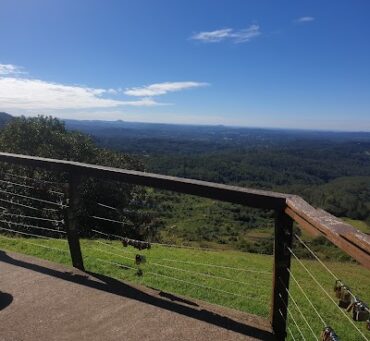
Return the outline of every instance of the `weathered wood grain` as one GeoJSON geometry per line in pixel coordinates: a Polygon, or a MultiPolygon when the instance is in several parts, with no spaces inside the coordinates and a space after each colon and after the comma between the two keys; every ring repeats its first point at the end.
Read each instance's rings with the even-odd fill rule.
{"type": "Polygon", "coordinates": [[[367,235],[354,228],[350,225],[342,221],[338,218],[321,209],[316,209],[298,196],[287,197],[287,208],[285,209],[286,213],[290,216],[303,228],[313,233],[315,229],[323,235],[329,240],[368,269],[370,269],[370,236],[367,235]]]}

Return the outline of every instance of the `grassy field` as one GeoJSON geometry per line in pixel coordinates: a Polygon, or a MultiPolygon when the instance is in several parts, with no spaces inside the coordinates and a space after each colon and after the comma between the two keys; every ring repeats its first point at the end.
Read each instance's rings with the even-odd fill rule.
{"type": "Polygon", "coordinates": [[[340,219],[342,219],[349,224],[350,224],[357,229],[365,233],[370,234],[370,227],[365,221],[357,220],[349,218],[344,217],[340,219]]]}
{"type": "MultiPolygon", "coordinates": [[[[267,318],[269,314],[272,285],[272,273],[273,260],[271,256],[224,250],[218,252],[176,248],[154,245],[150,250],[138,251],[130,247],[124,249],[118,241],[98,240],[81,240],[86,270],[152,287],[191,298],[199,299],[262,316],[267,318]],[[144,274],[138,277],[134,257],[138,253],[146,256],[146,263],[140,266],[144,274]],[[231,268],[210,267],[209,264],[231,268]]],[[[304,260],[303,263],[328,293],[328,297],[297,261],[293,261],[292,273],[326,323],[334,328],[342,340],[365,340],[345,316],[351,317],[351,314],[340,310],[330,298],[336,301],[333,290],[334,281],[330,274],[316,261],[304,260]]],[[[0,236],[0,249],[19,252],[71,266],[67,245],[64,240],[42,240],[0,236]],[[37,246],[41,245],[65,250],[66,253],[37,246]]],[[[295,326],[292,316],[301,329],[306,340],[314,340],[313,335],[302,316],[302,312],[315,335],[319,335],[323,325],[319,318],[297,286],[295,282],[291,280],[291,291],[289,327],[294,334],[296,340],[303,340],[295,326]],[[293,298],[299,308],[293,303],[293,298]]],[[[348,263],[326,262],[327,266],[351,288],[353,292],[366,302],[370,302],[370,277],[368,271],[355,264],[348,263]]],[[[356,322],[356,325],[369,340],[370,332],[366,330],[365,323],[356,322]]]]}

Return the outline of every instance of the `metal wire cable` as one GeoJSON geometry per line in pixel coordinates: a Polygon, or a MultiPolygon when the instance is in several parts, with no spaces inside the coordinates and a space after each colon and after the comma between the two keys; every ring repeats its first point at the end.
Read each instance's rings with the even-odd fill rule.
{"type": "Polygon", "coordinates": [[[117,209],[111,206],[101,203],[98,202],[97,205],[107,208],[113,210],[117,211],[117,209]]]}
{"type": "Polygon", "coordinates": [[[297,329],[301,335],[304,341],[306,340],[306,339],[303,334],[301,329],[299,327],[293,315],[290,311],[287,305],[283,299],[282,298],[281,294],[279,294],[279,296],[287,311],[290,318],[291,318],[295,325],[297,329]]]}
{"type": "Polygon", "coordinates": [[[58,241],[67,243],[67,241],[65,239],[55,238],[43,236],[39,234],[36,234],[27,232],[19,231],[11,229],[6,228],[4,227],[0,227],[0,230],[2,230],[15,233],[21,234],[27,236],[39,238],[51,240],[56,240],[58,241]]]}
{"type": "MultiPolygon", "coordinates": [[[[52,212],[59,212],[59,210],[58,209],[46,208],[42,208],[41,210],[52,212]]],[[[64,206],[66,205],[62,206],[65,208],[70,207],[68,206],[64,206]]]]}
{"type": "Polygon", "coordinates": [[[109,251],[104,250],[99,248],[94,248],[94,249],[104,253],[116,256],[132,261],[136,260],[133,258],[128,257],[114,253],[113,253],[109,251]]]}
{"type": "MultiPolygon", "coordinates": [[[[5,183],[13,186],[17,186],[30,189],[37,189],[33,186],[32,186],[24,184],[16,183],[11,181],[3,180],[0,179],[1,184],[2,183],[5,183]]],[[[63,195],[64,197],[64,193],[62,192],[56,191],[49,189],[51,190],[47,190],[47,192],[60,195],[62,196],[63,195]]]]}
{"type": "Polygon", "coordinates": [[[20,231],[15,230],[2,227],[0,227],[0,229],[6,231],[19,234],[24,235],[40,238],[45,239],[49,239],[49,237],[44,236],[31,233],[28,233],[20,231]]]}
{"type": "MultiPolygon", "coordinates": [[[[260,271],[242,268],[231,267],[227,266],[218,265],[206,263],[202,263],[185,261],[171,259],[161,258],[156,258],[165,261],[175,262],[188,264],[195,265],[199,265],[218,268],[248,272],[256,273],[261,274],[267,274],[271,275],[271,273],[269,272],[260,271]]],[[[98,242],[105,245],[117,250],[118,250],[124,253],[136,254],[136,252],[124,251],[112,245],[100,241],[96,241],[98,242]]],[[[93,230],[92,231],[99,233],[103,235],[109,236],[111,234],[104,233],[100,231],[91,229],[93,230]]]]}
{"type": "Polygon", "coordinates": [[[62,239],[55,238],[49,237],[44,236],[31,233],[28,233],[11,229],[6,228],[2,227],[0,227],[1,230],[5,230],[6,231],[23,235],[25,235],[34,237],[39,238],[50,240],[55,240],[60,241],[67,242],[66,240],[62,239]]]}
{"type": "Polygon", "coordinates": [[[218,268],[235,270],[249,272],[261,274],[271,275],[272,274],[271,272],[254,270],[250,269],[240,268],[232,267],[228,266],[218,265],[207,263],[202,263],[187,261],[179,261],[181,260],[166,259],[165,257],[164,261],[177,262],[185,263],[186,264],[197,265],[213,267],[218,268]]]}
{"type": "MultiPolygon", "coordinates": [[[[205,251],[210,252],[216,252],[221,250],[216,250],[208,248],[196,247],[189,246],[183,245],[170,244],[155,242],[149,242],[153,245],[157,245],[166,247],[181,248],[188,249],[205,251]]],[[[93,218],[100,220],[108,221],[121,224],[124,224],[124,222],[112,219],[105,218],[96,216],[90,216],[93,218]]],[[[137,241],[138,240],[127,238],[125,238],[121,236],[109,233],[106,233],[107,236],[112,236],[116,238],[124,239],[128,239],[133,241],[137,241]]],[[[100,231],[93,230],[94,232],[98,232],[99,233],[100,231]]]]}
{"type": "Polygon", "coordinates": [[[199,247],[190,246],[184,245],[170,244],[154,242],[150,244],[156,245],[173,248],[179,248],[195,250],[199,250],[209,252],[218,252],[223,250],[217,250],[209,248],[199,247]]]}
{"type": "Polygon", "coordinates": [[[0,222],[5,224],[19,226],[25,227],[42,230],[48,231],[65,234],[66,232],[62,230],[60,230],[49,228],[38,226],[28,224],[18,223],[8,221],[4,220],[0,220],[0,222]]]}
{"type": "MultiPolygon", "coordinates": [[[[318,340],[317,336],[316,335],[308,321],[303,313],[295,300],[290,292],[286,287],[284,283],[279,276],[279,279],[281,283],[285,289],[288,294],[289,297],[292,301],[294,305],[298,311],[301,315],[303,319],[309,328],[315,339],[318,340]]],[[[281,294],[279,294],[281,298],[281,294]]]]}
{"type": "Polygon", "coordinates": [[[250,283],[248,283],[231,279],[221,276],[214,275],[205,273],[192,271],[184,269],[182,269],[157,263],[149,261],[152,264],[156,266],[162,267],[188,273],[195,275],[199,275],[211,278],[223,280],[232,282],[245,285],[250,287],[250,283]]]}
{"type": "Polygon", "coordinates": [[[5,191],[0,189],[0,193],[2,193],[6,194],[23,198],[39,202],[49,204],[58,206],[63,207],[69,207],[61,203],[56,203],[56,202],[43,199],[31,197],[30,196],[22,195],[17,193],[5,191]]]}
{"type": "Polygon", "coordinates": [[[295,254],[290,247],[287,247],[287,248],[294,257],[305,270],[320,288],[325,294],[334,304],[338,309],[350,322],[364,339],[368,341],[369,340],[362,332],[354,323],[348,315],[341,309],[337,305],[337,304],[331,296],[326,290],[318,281],[315,277],[307,268],[303,263],[295,254]]]}
{"type": "MultiPolygon", "coordinates": [[[[90,230],[99,234],[107,236],[108,238],[112,237],[117,238],[123,240],[127,240],[132,241],[141,242],[143,241],[138,240],[125,237],[120,236],[115,234],[109,233],[105,233],[101,231],[93,229],[90,230]]],[[[152,244],[151,242],[150,244],[152,244]]]]}
{"type": "MultiPolygon", "coordinates": [[[[124,224],[124,222],[112,219],[102,217],[96,216],[90,216],[90,217],[95,219],[100,220],[111,222],[120,224],[124,224]]],[[[119,237],[122,238],[124,237],[119,237]]]]}
{"type": "MultiPolygon", "coordinates": [[[[204,251],[215,251],[215,250],[204,248],[196,247],[192,247],[183,245],[167,244],[155,242],[150,242],[150,244],[155,245],[163,246],[168,247],[182,248],[198,250],[198,249],[204,251]]],[[[140,243],[140,240],[137,240],[124,237],[115,234],[109,233],[104,233],[100,231],[92,229],[92,231],[103,234],[107,236],[109,236],[121,239],[123,240],[124,239],[132,241],[139,241],[140,243]]],[[[92,216],[93,218],[103,220],[124,224],[124,222],[118,221],[100,217],[94,216],[92,216]]]]}
{"type": "Polygon", "coordinates": [[[294,341],[296,341],[295,337],[294,336],[294,335],[289,327],[287,327],[288,331],[291,336],[293,340],[294,341]]]}
{"type": "Polygon", "coordinates": [[[294,234],[295,238],[306,248],[319,263],[328,271],[335,280],[336,280],[339,278],[331,271],[309,247],[306,243],[304,243],[302,239],[296,234],[294,234]]]}
{"type": "Polygon", "coordinates": [[[127,250],[123,250],[120,248],[114,246],[110,244],[105,243],[101,241],[97,240],[97,242],[103,245],[109,246],[110,247],[116,250],[118,250],[123,253],[136,255],[138,253],[136,252],[129,251],[127,250]]]}
{"type": "MultiPolygon", "coordinates": [[[[287,328],[287,329],[291,336],[293,340],[294,341],[296,341],[295,337],[294,336],[294,335],[288,325],[287,328]]],[[[284,321],[286,322],[286,319],[283,315],[280,309],[278,309],[279,312],[284,321]]]]}
{"type": "Polygon", "coordinates": [[[136,271],[138,269],[133,267],[132,267],[125,264],[122,264],[106,260],[104,260],[100,258],[94,256],[94,257],[86,255],[85,257],[92,259],[95,259],[101,262],[102,262],[114,265],[120,267],[125,267],[136,271]]]}
{"type": "MultiPolygon", "coordinates": [[[[221,293],[239,297],[241,297],[250,299],[255,300],[261,303],[261,301],[254,297],[248,297],[240,295],[226,291],[219,289],[214,288],[190,282],[174,277],[161,274],[154,272],[146,271],[146,273],[154,276],[158,276],[162,277],[176,281],[195,286],[216,291],[221,293]]],[[[133,267],[118,263],[110,261],[104,260],[100,258],[97,257],[85,256],[89,258],[98,260],[98,261],[117,266],[121,268],[122,267],[128,268],[136,271],[138,269],[133,267]]]]}
{"type": "Polygon", "coordinates": [[[261,303],[265,304],[265,302],[263,302],[255,297],[246,296],[238,294],[223,290],[214,288],[207,286],[190,282],[171,276],[161,274],[153,272],[147,271],[146,273],[167,278],[173,280],[185,283],[191,285],[206,289],[213,290],[222,293],[234,296],[250,299],[255,300],[261,303]]]}
{"type": "MultiPolygon", "coordinates": [[[[200,272],[192,271],[184,269],[174,267],[154,262],[150,261],[149,259],[150,264],[160,267],[171,269],[177,271],[189,273],[195,275],[199,275],[212,278],[224,280],[229,281],[248,286],[250,286],[250,283],[242,282],[243,281],[238,281],[224,277],[200,272]]],[[[115,253],[100,249],[96,249],[105,253],[120,257],[130,260],[134,261],[134,259],[129,257],[128,257],[115,253]]],[[[105,245],[110,246],[109,244],[101,243],[105,245]]],[[[155,258],[153,259],[157,259],[161,260],[161,258],[155,258]]]]}
{"type": "Polygon", "coordinates": [[[4,212],[6,213],[0,213],[0,217],[2,215],[16,217],[31,219],[45,221],[59,223],[64,223],[64,220],[58,220],[46,218],[33,216],[24,215],[18,214],[10,213],[4,212]]]}
{"type": "Polygon", "coordinates": [[[0,201],[14,205],[30,209],[37,211],[42,211],[42,209],[40,209],[27,205],[17,202],[11,201],[13,200],[8,200],[0,198],[0,201]]]}
{"type": "MultiPolygon", "coordinates": [[[[308,245],[296,234],[294,234],[295,238],[309,251],[312,255],[336,281],[339,281],[342,285],[346,285],[345,284],[342,280],[338,279],[338,276],[335,275],[325,264],[325,263],[320,260],[320,259],[308,245]]],[[[357,298],[347,286],[347,290],[354,300],[357,301],[357,298]]],[[[365,306],[364,308],[369,312],[370,312],[370,309],[365,306]]]]}
{"type": "Polygon", "coordinates": [[[106,236],[109,238],[112,236],[115,237],[122,239],[123,237],[113,234],[104,233],[104,232],[98,230],[92,229],[90,230],[92,231],[99,234],[106,236]]]}
{"type": "Polygon", "coordinates": [[[309,298],[299,283],[294,276],[290,270],[291,269],[287,269],[289,273],[293,280],[296,284],[313,309],[318,316],[322,323],[324,327],[328,325],[327,324],[309,298]]]}
{"type": "Polygon", "coordinates": [[[25,176],[22,176],[8,172],[5,172],[6,175],[11,176],[18,178],[19,178],[36,182],[41,183],[56,185],[63,185],[63,183],[47,180],[43,180],[29,177],[25,176]]]}
{"type": "MultiPolygon", "coordinates": [[[[70,251],[48,246],[35,243],[27,241],[23,239],[20,239],[19,241],[22,243],[24,243],[39,247],[48,249],[65,253],[70,253],[68,252],[70,251]]],[[[6,239],[7,239],[11,241],[15,241],[15,239],[14,238],[10,238],[0,234],[0,237],[6,239]]],[[[18,242],[18,239],[17,241],[18,242]]]]}
{"type": "MultiPolygon", "coordinates": [[[[308,250],[311,254],[327,271],[335,280],[340,282],[342,285],[346,285],[339,279],[338,280],[338,276],[337,276],[327,267],[325,263],[320,260],[320,259],[308,245],[296,234],[294,234],[295,238],[308,250]]],[[[357,300],[357,297],[347,288],[348,291],[352,297],[356,300],[357,300]]],[[[370,311],[368,308],[367,310],[370,312],[370,311]]]]}
{"type": "Polygon", "coordinates": [[[12,185],[26,188],[30,189],[34,189],[34,187],[29,185],[21,184],[5,180],[0,180],[1,183],[4,183],[12,185]]]}

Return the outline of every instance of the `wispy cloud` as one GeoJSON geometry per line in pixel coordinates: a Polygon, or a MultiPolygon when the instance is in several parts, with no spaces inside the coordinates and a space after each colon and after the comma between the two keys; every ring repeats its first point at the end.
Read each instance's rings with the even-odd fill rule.
{"type": "Polygon", "coordinates": [[[305,16],[298,18],[294,20],[295,22],[300,23],[304,23],[311,22],[315,20],[315,18],[311,16],[305,16]]]}
{"type": "Polygon", "coordinates": [[[10,64],[0,64],[0,109],[26,112],[33,111],[46,112],[50,111],[79,110],[119,109],[125,106],[134,107],[151,107],[156,106],[169,105],[170,103],[158,102],[152,97],[186,89],[195,88],[208,85],[207,83],[189,81],[185,82],[171,82],[157,83],[146,86],[134,88],[129,88],[125,90],[121,88],[95,88],[78,85],[69,85],[36,79],[23,75],[25,74],[20,67],[10,64]]]}
{"type": "Polygon", "coordinates": [[[131,96],[146,97],[150,97],[162,95],[166,94],[170,92],[174,92],[192,88],[195,88],[209,85],[208,83],[189,81],[184,82],[171,82],[157,83],[146,86],[140,87],[129,88],[124,91],[124,94],[131,96]]]}
{"type": "Polygon", "coordinates": [[[3,75],[15,75],[24,73],[21,68],[15,65],[11,64],[0,64],[0,76],[3,75]]]}
{"type": "Polygon", "coordinates": [[[0,77],[0,103],[2,108],[15,109],[41,110],[46,109],[74,109],[97,108],[107,108],[123,106],[152,106],[161,104],[150,98],[145,97],[137,100],[131,101],[119,100],[103,97],[107,94],[111,93],[110,89],[104,89],[65,85],[61,84],[46,82],[41,80],[10,77],[0,77]]]}
{"type": "Polygon", "coordinates": [[[239,30],[236,30],[232,28],[227,28],[211,31],[205,31],[197,33],[191,36],[191,39],[201,41],[207,43],[214,43],[229,40],[235,43],[243,43],[248,42],[252,39],[262,34],[261,33],[259,25],[253,24],[247,28],[239,30]]]}

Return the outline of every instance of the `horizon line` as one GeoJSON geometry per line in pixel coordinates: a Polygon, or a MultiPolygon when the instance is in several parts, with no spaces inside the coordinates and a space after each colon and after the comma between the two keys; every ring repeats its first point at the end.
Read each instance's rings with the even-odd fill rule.
{"type": "Polygon", "coordinates": [[[196,123],[168,122],[148,121],[116,119],[87,119],[67,118],[59,117],[56,115],[47,115],[37,114],[33,115],[15,114],[10,114],[4,111],[0,111],[1,112],[9,115],[15,117],[26,117],[49,116],[54,117],[60,120],[65,121],[93,122],[124,122],[129,123],[152,124],[157,124],[177,126],[208,127],[220,127],[250,129],[282,130],[295,131],[322,132],[347,133],[355,133],[370,134],[370,130],[354,130],[322,128],[311,128],[297,127],[275,126],[246,125],[240,124],[240,125],[220,123],[196,123]]]}

